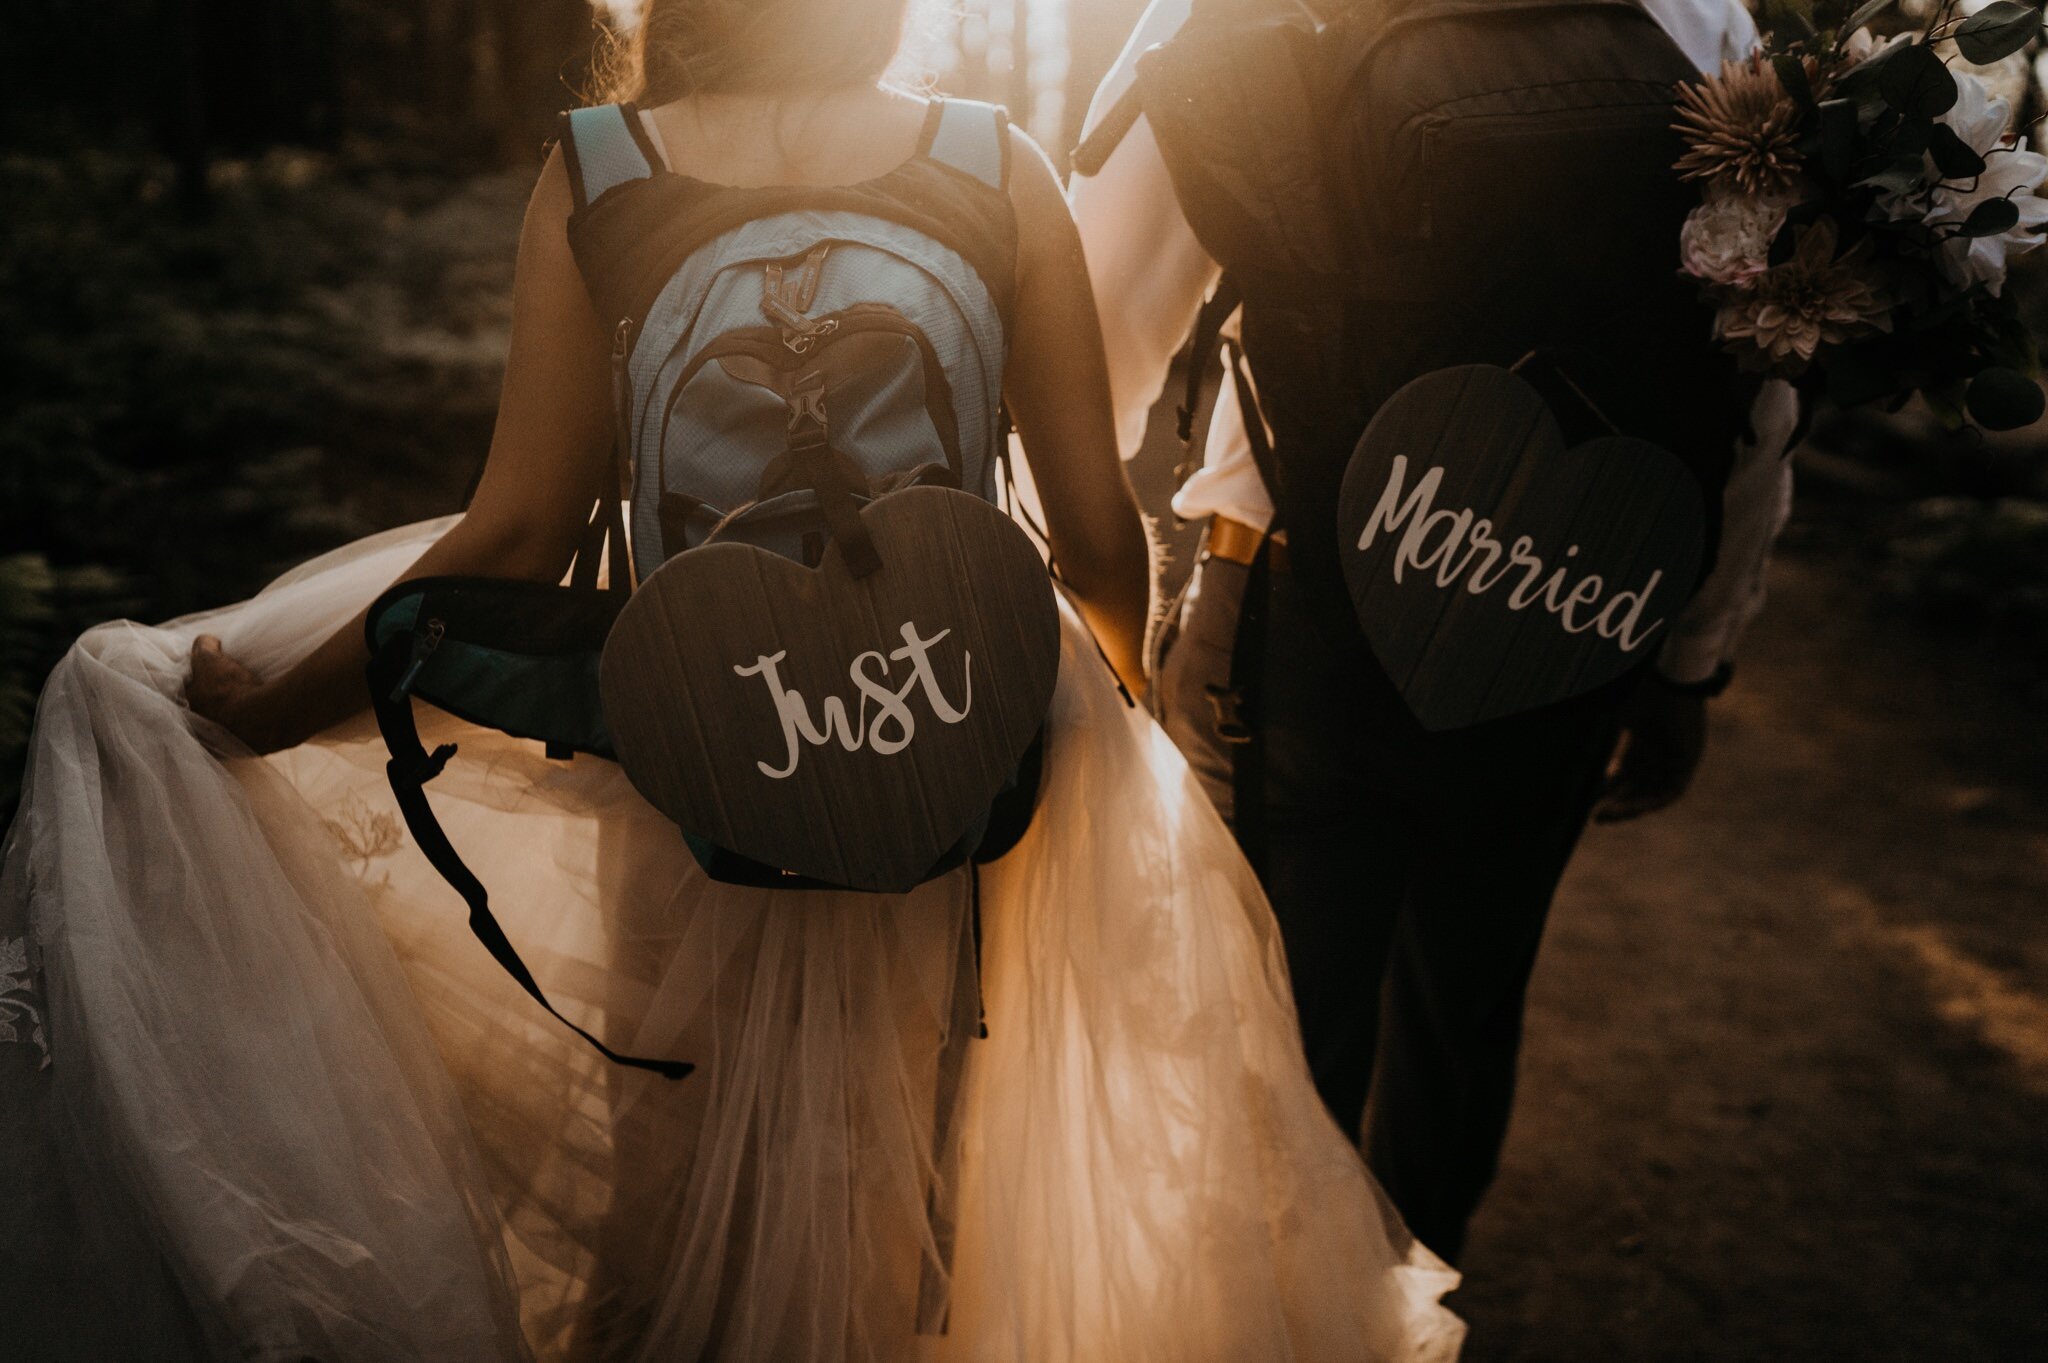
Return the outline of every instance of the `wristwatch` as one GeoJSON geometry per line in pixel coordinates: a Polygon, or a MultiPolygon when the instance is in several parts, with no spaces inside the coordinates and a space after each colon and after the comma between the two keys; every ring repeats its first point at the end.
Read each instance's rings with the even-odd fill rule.
{"type": "Polygon", "coordinates": [[[1730,661],[1724,661],[1706,678],[1692,682],[1681,682],[1673,680],[1660,671],[1656,672],[1656,679],[1664,688],[1674,693],[1708,699],[1718,697],[1726,691],[1734,676],[1734,664],[1730,661]]]}

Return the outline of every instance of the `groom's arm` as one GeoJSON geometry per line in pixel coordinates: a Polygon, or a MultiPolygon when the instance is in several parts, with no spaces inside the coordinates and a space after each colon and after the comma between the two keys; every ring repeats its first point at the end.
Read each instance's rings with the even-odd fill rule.
{"type": "MultiPolygon", "coordinates": [[[[1201,301],[1221,273],[1185,220],[1149,123],[1140,116],[1095,175],[1075,177],[1068,192],[1089,269],[1104,336],[1119,448],[1126,459],[1134,456],[1143,440],[1148,415],[1164,388],[1172,361],[1190,328],[1201,301]]],[[[1083,135],[1092,132],[1133,83],[1138,57],[1177,32],[1188,15],[1189,0],[1153,0],[1092,100],[1083,135]]]]}
{"type": "Polygon", "coordinates": [[[1707,698],[1727,682],[1738,641],[1764,604],[1766,574],[1772,549],[1789,515],[1792,499],[1791,439],[1797,425],[1799,400],[1787,384],[1766,384],[1751,412],[1751,433],[1738,444],[1723,498],[1723,529],[1716,566],[1674,623],[1658,662],[1659,681],[1642,686],[1634,699],[1607,793],[1595,815],[1603,822],[1617,822],[1650,813],[1674,803],[1688,789],[1705,749],[1707,698]]]}
{"type": "MultiPolygon", "coordinates": [[[[1740,639],[1763,605],[1769,556],[1790,511],[1792,496],[1791,440],[1798,418],[1798,400],[1787,384],[1765,385],[1751,412],[1751,434],[1738,444],[1723,497],[1723,531],[1715,568],[1674,624],[1659,659],[1658,673],[1667,685],[1647,684],[1638,694],[1598,817],[1606,822],[1632,818],[1670,805],[1687,790],[1704,751],[1706,699],[1726,683],[1740,639]]],[[[1703,72],[1748,55],[1759,43],[1756,25],[1739,0],[1643,0],[1646,9],[1703,72]]]]}
{"type": "Polygon", "coordinates": [[[1751,412],[1751,434],[1738,444],[1723,498],[1723,526],[1716,566],[1676,621],[1660,657],[1659,670],[1668,680],[1685,686],[1706,683],[1732,661],[1742,635],[1762,607],[1765,597],[1765,578],[1771,552],[1791,510],[1793,483],[1790,442],[1798,419],[1798,398],[1789,385],[1777,380],[1764,386],[1751,412]]]}

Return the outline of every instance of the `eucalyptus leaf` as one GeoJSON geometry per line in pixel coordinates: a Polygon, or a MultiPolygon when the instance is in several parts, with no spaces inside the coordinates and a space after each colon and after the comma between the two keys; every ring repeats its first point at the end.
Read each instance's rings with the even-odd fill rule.
{"type": "Polygon", "coordinates": [[[1901,157],[1911,157],[1928,150],[1935,135],[1934,128],[1941,126],[1930,118],[1914,116],[1900,118],[1889,139],[1889,150],[1901,157]]]}
{"type": "Polygon", "coordinates": [[[1772,66],[1785,93],[1803,110],[1812,110],[1815,102],[1813,93],[1803,61],[1796,56],[1788,54],[1779,54],[1772,57],[1772,66]]]}
{"type": "Polygon", "coordinates": [[[1845,36],[1851,34],[1867,25],[1891,6],[1894,0],[1869,0],[1858,8],[1843,25],[1841,31],[1845,36]]]}
{"type": "Polygon", "coordinates": [[[1897,193],[1913,193],[1923,188],[1928,178],[1922,154],[1916,151],[1904,156],[1894,157],[1886,169],[1865,179],[1861,183],[1897,193]]]}
{"type": "Polygon", "coordinates": [[[1981,175],[1986,168],[1986,160],[1973,149],[1947,124],[1934,122],[1931,126],[1931,136],[1927,148],[1943,178],[1965,180],[1981,175]]]}
{"type": "Polygon", "coordinates": [[[1989,430],[2011,430],[2030,425],[2041,417],[2048,404],[2038,383],[2032,378],[2013,369],[2000,366],[1983,370],[1970,381],[1966,399],[1969,415],[1979,424],[1989,430]]]}
{"type": "Polygon", "coordinates": [[[1878,76],[1879,92],[1886,104],[1903,114],[1925,118],[1937,118],[1953,107],[1959,94],[1954,77],[1940,59],[1923,41],[1899,44],[1894,55],[1885,61],[1878,76]]]}
{"type": "Polygon", "coordinates": [[[2042,15],[2038,8],[2008,0],[1995,1],[1965,19],[1955,30],[1954,39],[1965,60],[1979,66],[1991,64],[2022,48],[2041,31],[2042,15]]]}
{"type": "Polygon", "coordinates": [[[2019,224],[2019,208],[2011,199],[1995,198],[1979,202],[1960,226],[1960,235],[1973,238],[1995,236],[2007,231],[2019,224]]]}

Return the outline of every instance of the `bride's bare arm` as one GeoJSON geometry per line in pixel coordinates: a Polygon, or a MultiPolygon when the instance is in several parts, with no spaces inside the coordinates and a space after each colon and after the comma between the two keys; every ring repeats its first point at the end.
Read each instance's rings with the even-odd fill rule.
{"type": "Polygon", "coordinates": [[[1013,133],[1012,197],[1017,213],[1020,247],[1018,294],[1006,388],[1007,401],[1031,466],[1056,562],[1117,672],[1134,691],[1144,687],[1142,656],[1152,581],[1149,545],[1141,516],[1118,454],[1102,335],[1080,240],[1058,180],[1039,147],[1021,133],[1013,133]]]}
{"type": "MultiPolygon", "coordinates": [[[[574,263],[565,233],[572,193],[559,149],[548,159],[527,209],[519,247],[508,363],[485,473],[466,514],[399,579],[438,575],[480,575],[540,581],[557,581],[565,572],[610,465],[608,331],[595,314],[574,263]]],[[[218,640],[203,636],[195,646],[186,697],[194,710],[223,724],[259,752],[291,746],[364,708],[368,701],[363,674],[368,659],[359,615],[288,672],[262,679],[222,652],[218,640]]]]}

